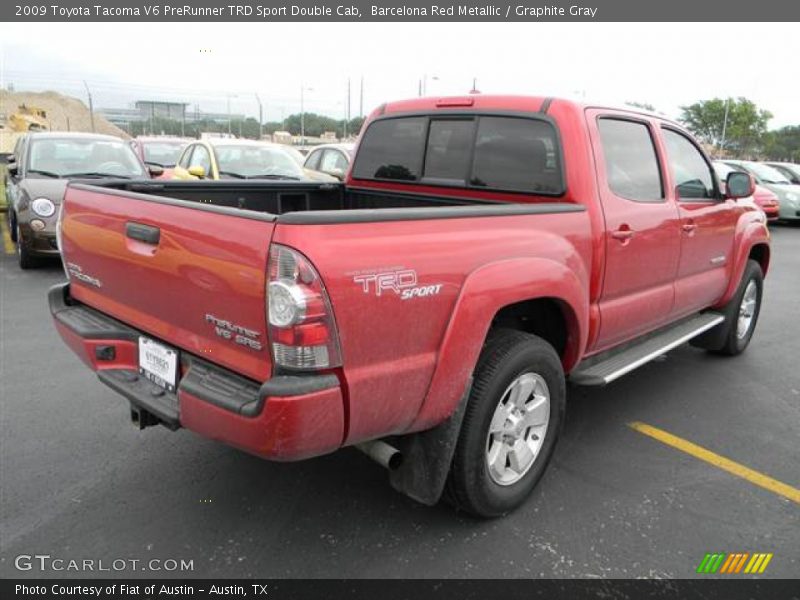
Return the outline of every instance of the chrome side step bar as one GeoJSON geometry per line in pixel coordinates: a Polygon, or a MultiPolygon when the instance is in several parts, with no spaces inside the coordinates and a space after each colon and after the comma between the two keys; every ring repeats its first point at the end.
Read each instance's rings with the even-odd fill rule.
{"type": "Polygon", "coordinates": [[[705,312],[689,318],[676,325],[646,337],[641,342],[635,342],[621,350],[591,358],[579,365],[570,375],[570,381],[578,385],[591,386],[600,386],[605,385],[649,362],[659,356],[723,322],[724,315],[713,312],[705,312]]]}

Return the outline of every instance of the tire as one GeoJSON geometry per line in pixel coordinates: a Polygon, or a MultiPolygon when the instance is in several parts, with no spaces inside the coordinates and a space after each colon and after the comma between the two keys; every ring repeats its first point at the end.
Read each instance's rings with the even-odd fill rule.
{"type": "Polygon", "coordinates": [[[477,364],[473,384],[445,490],[445,498],[458,509],[478,517],[494,517],[508,513],[522,504],[532,491],[543,474],[551,457],[564,420],[566,390],[565,379],[560,359],[553,347],[539,337],[514,330],[500,329],[491,332],[477,364]],[[513,401],[517,390],[526,400],[521,405],[513,401]],[[543,408],[542,398],[547,398],[548,411],[543,408]],[[520,414],[509,414],[512,407],[520,414]],[[526,452],[520,443],[528,447],[526,452]],[[532,394],[525,393],[530,387],[532,394]]]}
{"type": "Polygon", "coordinates": [[[734,295],[721,312],[726,318],[719,326],[700,336],[691,342],[694,346],[703,348],[712,353],[727,356],[734,356],[742,353],[749,344],[757,324],[763,293],[763,273],[760,265],[757,261],[750,259],[746,264],[742,279],[734,295]],[[749,318],[745,327],[740,329],[740,317],[744,318],[743,311],[747,299],[749,318]]]}
{"type": "Polygon", "coordinates": [[[724,344],[720,348],[712,351],[718,354],[729,356],[734,356],[742,353],[750,343],[758,321],[763,293],[763,273],[761,267],[757,261],[750,259],[746,265],[742,280],[736,294],[730,303],[732,310],[726,310],[726,319],[725,323],[726,331],[724,344]],[[747,312],[746,305],[749,305],[749,317],[746,327],[742,328],[743,311],[747,312]]]}
{"type": "Polygon", "coordinates": [[[12,242],[16,243],[17,239],[16,220],[11,212],[7,212],[7,223],[9,228],[9,232],[12,242]]]}
{"type": "Polygon", "coordinates": [[[17,224],[16,231],[17,254],[19,266],[21,269],[26,270],[39,266],[39,260],[34,256],[30,252],[25,245],[19,226],[17,224]]]}

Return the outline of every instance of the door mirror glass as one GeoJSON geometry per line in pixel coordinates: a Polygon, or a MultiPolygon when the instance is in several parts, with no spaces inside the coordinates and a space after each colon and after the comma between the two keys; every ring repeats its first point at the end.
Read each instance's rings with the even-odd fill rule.
{"type": "Polygon", "coordinates": [[[727,198],[734,199],[742,198],[750,196],[755,192],[755,183],[751,175],[741,172],[730,172],[726,181],[726,194],[727,198]]]}
{"type": "Polygon", "coordinates": [[[150,164],[146,166],[148,166],[148,170],[151,177],[158,177],[164,174],[164,168],[159,165],[150,164]]]}

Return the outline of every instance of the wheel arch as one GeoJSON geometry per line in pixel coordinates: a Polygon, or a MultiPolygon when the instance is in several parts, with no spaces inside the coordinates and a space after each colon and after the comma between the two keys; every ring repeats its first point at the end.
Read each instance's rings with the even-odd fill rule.
{"type": "Polygon", "coordinates": [[[770,264],[771,253],[769,242],[769,232],[766,225],[763,221],[751,220],[742,227],[737,234],[734,241],[734,249],[730,280],[724,294],[713,308],[719,308],[725,306],[735,294],[745,270],[748,260],[752,259],[757,261],[761,267],[762,272],[765,276],[770,264]]]}
{"type": "Polygon", "coordinates": [[[588,332],[588,276],[582,269],[572,270],[564,262],[541,258],[519,258],[489,264],[471,273],[463,285],[439,349],[437,364],[427,394],[409,431],[420,431],[441,423],[455,411],[469,384],[480,353],[493,326],[500,325],[536,334],[555,346],[566,373],[577,363],[586,345],[588,332]]]}

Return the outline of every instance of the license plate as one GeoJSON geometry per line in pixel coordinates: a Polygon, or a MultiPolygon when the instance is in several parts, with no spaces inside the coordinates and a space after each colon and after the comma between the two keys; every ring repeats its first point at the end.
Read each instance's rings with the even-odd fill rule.
{"type": "Polygon", "coordinates": [[[147,338],[139,337],[139,373],[153,383],[171,392],[176,391],[177,379],[178,355],[177,351],[147,338]]]}

